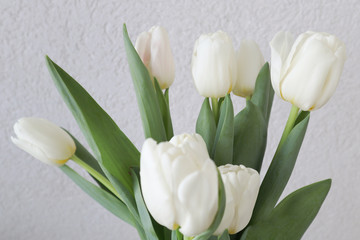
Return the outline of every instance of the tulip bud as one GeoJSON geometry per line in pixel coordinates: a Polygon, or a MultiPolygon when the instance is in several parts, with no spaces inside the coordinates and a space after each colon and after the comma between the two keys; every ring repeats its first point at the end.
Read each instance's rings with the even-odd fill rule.
{"type": "Polygon", "coordinates": [[[300,35],[294,43],[291,34],[287,32],[278,32],[270,43],[271,49],[271,78],[273,87],[277,95],[296,106],[305,111],[317,109],[324,105],[334,93],[340,77],[346,57],[345,45],[335,36],[327,33],[319,33],[309,31],[300,35]]]}
{"type": "Polygon", "coordinates": [[[216,167],[214,163],[209,157],[206,145],[201,136],[197,134],[183,134],[174,137],[168,142],[163,142],[158,144],[152,139],[147,139],[144,143],[141,153],[140,170],[140,178],[143,196],[144,200],[149,211],[156,221],[160,224],[170,229],[176,229],[180,225],[180,231],[186,236],[194,236],[208,229],[213,221],[218,209],[218,179],[216,167]]]}
{"type": "Polygon", "coordinates": [[[200,95],[207,97],[218,98],[223,97],[232,90],[236,76],[236,56],[231,38],[224,32],[220,31],[215,33],[206,35],[201,35],[199,39],[196,41],[193,53],[192,62],[192,74],[196,88],[200,95]]]}
{"type": "Polygon", "coordinates": [[[264,64],[265,63],[264,58],[258,46],[255,41],[251,40],[243,40],[237,53],[237,76],[236,81],[233,88],[233,93],[238,96],[245,97],[251,96],[253,94],[258,73],[264,64]]]}
{"type": "Polygon", "coordinates": [[[60,166],[64,164],[74,155],[76,148],[74,141],[71,136],[58,126],[44,119],[38,118],[21,118],[14,124],[14,130],[16,137],[11,137],[12,142],[20,148],[44,163],[56,166],[60,166]]]}
{"type": "Polygon", "coordinates": [[[250,168],[247,168],[242,165],[239,166],[228,164],[227,165],[218,167],[224,184],[226,196],[226,205],[224,215],[218,228],[214,234],[217,235],[221,235],[226,228],[230,234],[234,234],[244,229],[249,222],[251,218],[254,206],[256,201],[260,186],[260,177],[257,171],[250,168]]]}
{"type": "Polygon", "coordinates": [[[144,32],[139,35],[137,39],[135,44],[135,48],[137,51],[144,64],[147,68],[149,72],[151,77],[155,77],[158,81],[161,89],[165,89],[170,87],[174,80],[175,76],[175,69],[173,55],[170,46],[168,35],[165,29],[159,26],[154,26],[148,32],[144,32]]]}

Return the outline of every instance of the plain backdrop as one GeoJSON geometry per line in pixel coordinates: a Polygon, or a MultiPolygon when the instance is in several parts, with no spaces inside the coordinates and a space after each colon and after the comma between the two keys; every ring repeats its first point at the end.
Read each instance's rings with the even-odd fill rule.
{"type": "MultiPolygon", "coordinates": [[[[307,30],[322,31],[334,34],[344,41],[347,47],[347,61],[337,89],[330,101],[322,108],[312,113],[307,133],[292,176],[284,194],[289,193],[305,185],[328,178],[333,178],[332,188],[316,219],[303,237],[308,240],[351,240],[360,239],[360,178],[359,169],[360,163],[359,112],[360,94],[359,68],[360,56],[360,4],[359,0],[273,1],[221,1],[217,0],[137,1],[133,0],[111,1],[78,0],[74,1],[0,0],[0,153],[0,240],[67,239],[125,239],[132,240],[139,239],[134,229],[119,220],[84,193],[58,169],[41,163],[15,147],[10,141],[13,123],[20,117],[33,116],[46,118],[67,129],[85,143],[84,139],[75,121],[54,86],[45,66],[44,55],[48,55],[81,83],[96,100],[113,118],[127,136],[140,148],[144,139],[133,87],[126,59],[122,36],[122,24],[126,22],[131,39],[135,41],[137,35],[155,25],[162,25],[168,30],[176,65],[176,79],[170,90],[170,103],[175,133],[194,132],[195,123],[203,98],[196,93],[191,76],[191,57],[194,43],[200,34],[223,30],[232,36],[236,49],[243,38],[251,38],[257,41],[267,61],[270,60],[269,42],[278,30],[288,30],[297,35],[307,30]]],[[[269,138],[263,169],[267,168],[277,145],[291,106],[275,96],[269,128],[269,138]]],[[[244,106],[244,99],[233,96],[236,113],[244,106]]]]}

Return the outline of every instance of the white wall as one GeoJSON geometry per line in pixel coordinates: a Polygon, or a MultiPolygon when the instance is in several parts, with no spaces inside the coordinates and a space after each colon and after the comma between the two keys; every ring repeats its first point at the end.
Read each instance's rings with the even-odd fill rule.
{"type": "MultiPolygon", "coordinates": [[[[156,24],[162,25],[168,29],[176,62],[176,79],[171,89],[171,109],[176,133],[193,132],[196,119],[202,100],[195,90],[191,79],[190,65],[193,43],[200,34],[222,29],[232,35],[236,48],[243,37],[250,37],[258,42],[268,61],[270,57],[268,43],[278,30],[288,30],[298,34],[309,29],[334,33],[347,44],[348,58],[337,91],[326,106],[312,114],[306,137],[293,174],[286,190],[286,194],[307,184],[327,178],[333,178],[333,187],[318,216],[303,239],[351,240],[360,238],[359,172],[360,146],[359,108],[360,98],[359,64],[360,60],[360,4],[359,0],[275,1],[223,1],[213,0],[191,1],[187,0],[169,1],[100,1],[80,0],[74,1],[0,0],[0,102],[1,109],[0,124],[0,190],[0,239],[138,239],[135,231],[102,208],[84,193],[57,169],[43,164],[13,146],[9,141],[14,121],[23,116],[44,117],[70,130],[74,135],[83,140],[76,123],[57,92],[46,69],[43,55],[47,54],[81,83],[116,121],[121,128],[138,147],[142,145],[143,135],[122,39],[122,24],[126,21],[133,42],[138,34],[156,24]]],[[[291,105],[275,97],[270,124],[268,146],[265,162],[267,167],[278,142],[291,105]]],[[[237,111],[244,104],[244,99],[233,97],[237,111]]]]}

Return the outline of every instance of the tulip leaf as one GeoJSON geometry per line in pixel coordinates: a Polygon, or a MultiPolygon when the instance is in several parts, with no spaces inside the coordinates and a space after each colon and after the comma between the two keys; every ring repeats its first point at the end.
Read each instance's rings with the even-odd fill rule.
{"type": "Polygon", "coordinates": [[[160,109],[152,79],[150,77],[149,73],[147,69],[140,58],[131,41],[128,35],[127,29],[124,23],[123,29],[123,33],[124,41],[127,57],[134,86],[139,108],[140,113],[145,134],[145,138],[152,138],[158,142],[166,141],[166,133],[162,118],[161,110],[160,109]]]}
{"type": "Polygon", "coordinates": [[[166,133],[167,140],[169,141],[173,136],[174,135],[173,130],[171,117],[170,112],[168,96],[169,89],[166,89],[165,93],[165,95],[161,89],[159,84],[156,78],[154,78],[154,81],[155,89],[158,101],[162,116],[162,118],[164,125],[166,133]]]}
{"type": "Polygon", "coordinates": [[[211,156],[214,160],[217,166],[219,166],[232,163],[233,159],[233,155],[234,133],[234,114],[232,102],[229,93],[225,98],[225,99],[221,105],[219,122],[218,124],[211,156]]]}
{"type": "Polygon", "coordinates": [[[219,191],[218,211],[216,215],[214,220],[210,226],[209,229],[199,235],[198,235],[192,240],[208,240],[217,229],[220,224],[223,217],[225,211],[226,203],[225,189],[220,172],[218,171],[219,191]]]}
{"type": "Polygon", "coordinates": [[[82,86],[48,57],[46,55],[47,66],[56,86],[76,120],[101,166],[109,171],[125,187],[132,192],[132,181],[129,172],[130,167],[139,166],[139,162],[140,156],[139,152],[133,144],[119,128],[112,119],[96,102],[86,91],[82,86]]]}
{"type": "Polygon", "coordinates": [[[139,169],[138,169],[132,168],[134,169],[131,169],[133,181],[134,193],[137,207],[144,230],[148,240],[158,240],[160,239],[154,229],[153,222],[153,221],[148,211],[144,202],[143,198],[139,181],[139,169]]]}
{"type": "Polygon", "coordinates": [[[292,129],[289,135],[285,141],[283,145],[276,153],[264,178],[260,187],[259,193],[251,221],[252,224],[260,221],[270,213],[279,199],[289,179],[293,169],[304,138],[307,127],[309,120],[310,115],[308,115],[292,129]]]}
{"type": "MultiPolygon", "coordinates": [[[[109,180],[121,197],[126,206],[128,207],[129,211],[140,224],[141,222],[141,220],[138,211],[135,198],[134,197],[133,192],[131,192],[126,188],[125,188],[123,184],[109,172],[108,173],[107,169],[104,169],[104,171],[109,180]]],[[[132,169],[129,169],[129,173],[131,170],[132,169]]]]}
{"type": "Polygon", "coordinates": [[[85,192],[105,208],[118,217],[124,221],[134,226],[136,221],[130,213],[128,209],[124,203],[113,195],[102,189],[96,186],[85,179],[67,165],[64,165],[59,168],[71,179],[85,192]]]}
{"type": "Polygon", "coordinates": [[[234,137],[233,160],[233,164],[238,165],[242,164],[247,167],[252,168],[260,172],[262,164],[263,158],[265,152],[267,139],[267,125],[264,118],[260,108],[251,101],[247,101],[246,106],[243,110],[236,115],[234,121],[234,137]]]}
{"type": "Polygon", "coordinates": [[[256,81],[255,88],[252,98],[251,96],[251,101],[260,108],[261,111],[264,117],[267,126],[270,116],[270,114],[273,101],[274,93],[271,83],[269,64],[270,63],[265,63],[263,67],[261,69],[258,75],[256,81]]]}
{"type": "MultiPolygon", "coordinates": [[[[74,155],[75,155],[81,159],[87,164],[99,173],[106,178],[106,177],[100,166],[98,162],[93,156],[70,132],[65,129],[64,129],[73,139],[75,143],[76,147],[76,151],[74,155]]],[[[111,193],[104,185],[90,174],[89,174],[97,183],[101,188],[111,193]]]]}
{"type": "Polygon", "coordinates": [[[200,111],[196,124],[196,133],[197,133],[202,136],[207,146],[208,152],[211,153],[214,142],[216,131],[216,125],[213,113],[210,106],[209,99],[205,98],[200,111]]]}
{"type": "Polygon", "coordinates": [[[259,239],[263,240],[282,239],[300,240],[303,235],[313,220],[316,216],[328,193],[331,185],[331,179],[327,179],[304,187],[293,192],[284,199],[275,207],[267,218],[253,225],[249,226],[246,232],[242,236],[241,240],[255,240],[259,239]]]}

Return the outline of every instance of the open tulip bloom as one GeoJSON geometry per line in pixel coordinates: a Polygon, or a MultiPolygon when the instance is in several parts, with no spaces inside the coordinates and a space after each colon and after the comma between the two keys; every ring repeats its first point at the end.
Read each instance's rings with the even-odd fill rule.
{"type": "Polygon", "coordinates": [[[134,227],[142,240],[184,240],[189,239],[204,240],[208,239],[233,240],[300,239],[317,214],[331,186],[331,178],[301,188],[280,200],[281,195],[292,173],[309,122],[310,112],[323,106],[334,92],[345,60],[345,45],[334,36],[326,33],[308,32],[301,34],[294,43],[291,33],[279,32],[271,42],[271,74],[269,64],[265,63],[259,48],[253,40],[243,41],[238,52],[234,49],[231,37],[222,31],[201,36],[196,42],[192,59],[192,72],[196,88],[204,98],[196,124],[196,133],[174,136],[169,105],[169,88],[174,80],[174,62],[167,31],[161,27],[156,27],[139,35],[134,48],[124,24],[123,32],[125,48],[134,85],[145,136],[145,141],[140,152],[109,116],[86,91],[82,86],[48,57],[46,61],[50,73],[59,92],[72,113],[92,150],[93,155],[67,131],[46,120],[37,118],[22,118],[14,126],[15,136],[11,140],[19,147],[41,161],[58,167],[92,198],[116,216],[134,227]],[[267,130],[275,90],[276,95],[293,104],[290,114],[274,156],[261,181],[260,175],[267,139],[267,130]],[[235,115],[230,92],[246,98],[246,107],[235,115]],[[91,183],[66,164],[70,159],[87,171],[97,184],[91,183]]]}

